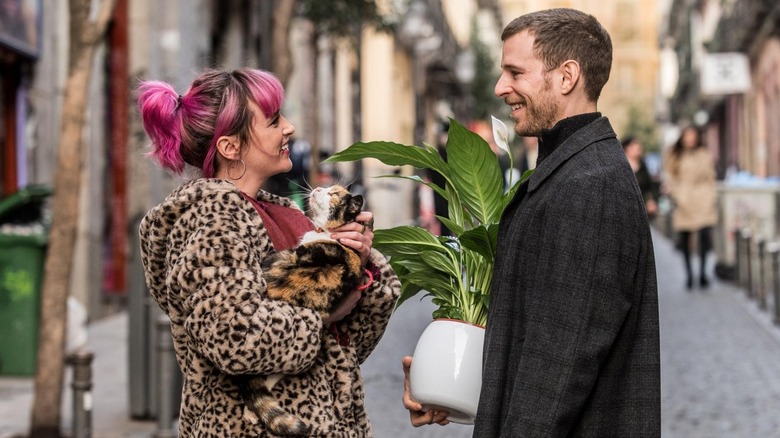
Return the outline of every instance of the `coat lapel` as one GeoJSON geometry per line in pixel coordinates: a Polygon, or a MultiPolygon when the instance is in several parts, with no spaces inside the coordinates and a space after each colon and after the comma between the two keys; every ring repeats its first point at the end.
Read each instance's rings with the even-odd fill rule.
{"type": "Polygon", "coordinates": [[[553,153],[541,162],[528,181],[528,194],[535,190],[566,161],[589,145],[608,138],[616,136],[606,117],[601,117],[576,132],[555,149],[553,153]]]}

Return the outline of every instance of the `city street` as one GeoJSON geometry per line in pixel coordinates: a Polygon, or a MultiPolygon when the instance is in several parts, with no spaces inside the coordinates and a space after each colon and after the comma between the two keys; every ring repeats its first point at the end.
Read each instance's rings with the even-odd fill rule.
{"type": "MultiPolygon", "coordinates": [[[[663,436],[670,438],[700,438],[780,437],[780,342],[780,329],[772,325],[770,316],[731,284],[715,281],[708,290],[685,291],[681,260],[668,239],[654,231],[660,298],[662,361],[663,436]]],[[[471,436],[471,426],[455,425],[412,428],[401,402],[403,383],[401,356],[412,353],[417,338],[430,320],[432,305],[426,301],[420,303],[413,300],[404,304],[393,317],[387,333],[363,368],[366,391],[366,402],[376,438],[458,438],[471,436]]],[[[95,351],[93,437],[149,437],[155,428],[154,422],[131,421],[127,414],[127,358],[126,353],[127,315],[123,313],[97,322],[90,329],[90,345],[95,351]]],[[[5,438],[26,431],[31,400],[32,379],[0,378],[0,438],[5,438]]],[[[63,423],[70,424],[69,395],[67,391],[63,423]]]]}

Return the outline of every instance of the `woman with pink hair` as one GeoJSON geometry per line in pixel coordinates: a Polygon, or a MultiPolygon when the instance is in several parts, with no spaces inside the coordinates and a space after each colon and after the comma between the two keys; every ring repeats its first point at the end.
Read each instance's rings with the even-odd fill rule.
{"type": "MultiPolygon", "coordinates": [[[[244,68],[231,71],[207,71],[198,76],[183,95],[164,82],[148,81],[139,85],[138,106],[153,148],[150,154],[162,167],[180,175],[188,165],[198,173],[145,215],[140,228],[142,258],[149,292],[169,317],[177,359],[184,377],[179,427],[180,436],[259,437],[276,436],[273,425],[243,417],[242,385],[250,375],[285,375],[271,390],[279,406],[302,421],[306,436],[371,436],[371,429],[363,404],[363,387],[359,367],[380,340],[401,287],[384,256],[372,249],[373,230],[355,222],[332,230],[332,237],[357,251],[363,265],[375,276],[365,293],[351,290],[326,319],[311,310],[267,298],[261,263],[269,253],[294,247],[304,233],[313,229],[312,223],[291,200],[260,190],[267,178],[291,169],[288,144],[296,128],[280,113],[284,95],[282,85],[270,72],[244,68]]],[[[357,221],[371,222],[371,212],[361,212],[357,221]]]]}

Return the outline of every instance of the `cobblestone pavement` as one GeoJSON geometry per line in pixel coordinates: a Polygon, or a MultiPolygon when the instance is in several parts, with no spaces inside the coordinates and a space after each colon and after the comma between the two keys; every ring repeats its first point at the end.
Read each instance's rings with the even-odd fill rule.
{"type": "MultiPolygon", "coordinates": [[[[768,312],[761,310],[732,284],[715,281],[708,290],[685,291],[681,259],[669,241],[659,233],[654,233],[659,285],[662,356],[662,421],[664,438],[725,438],[780,437],[780,328],[773,325],[768,312]]],[[[408,302],[393,316],[388,332],[363,368],[366,391],[366,406],[373,423],[376,438],[465,438],[471,436],[471,426],[458,425],[412,428],[400,400],[403,388],[400,358],[411,353],[418,337],[430,320],[431,304],[408,302]]],[[[154,422],[130,420],[128,413],[126,340],[128,336],[127,313],[121,313],[90,325],[90,347],[95,351],[93,433],[96,438],[133,437],[150,437],[155,429],[154,422]]],[[[29,423],[32,379],[0,377],[0,438],[6,438],[26,431],[29,423]]],[[[63,427],[67,431],[70,424],[70,392],[66,389],[63,405],[63,427]]]]}
{"type": "Polygon", "coordinates": [[[685,279],[681,255],[675,252],[670,241],[657,234],[655,240],[659,284],[662,360],[662,422],[664,438],[718,438],[780,437],[780,328],[772,325],[770,314],[766,311],[759,310],[755,301],[748,300],[743,292],[730,283],[722,283],[715,280],[709,290],[695,289],[688,291],[684,288],[685,279]]]}

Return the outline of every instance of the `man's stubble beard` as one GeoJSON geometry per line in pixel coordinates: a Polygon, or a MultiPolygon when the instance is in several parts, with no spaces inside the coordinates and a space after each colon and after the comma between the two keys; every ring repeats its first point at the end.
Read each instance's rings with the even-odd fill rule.
{"type": "Polygon", "coordinates": [[[535,97],[534,102],[528,102],[526,107],[527,117],[523,125],[515,123],[515,133],[520,136],[528,136],[537,137],[541,136],[542,130],[552,128],[555,124],[557,120],[558,110],[558,105],[551,95],[552,85],[550,78],[545,76],[543,88],[535,97]]]}

